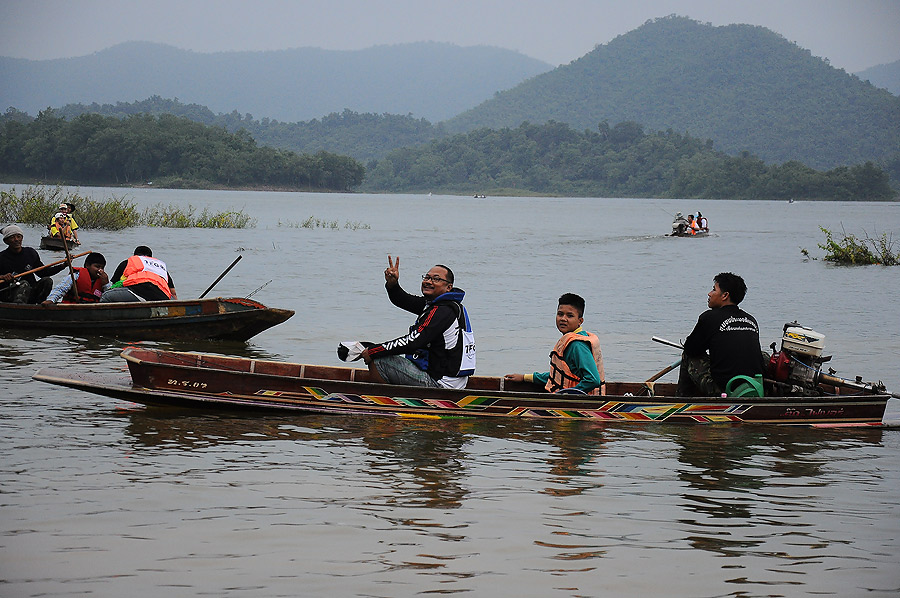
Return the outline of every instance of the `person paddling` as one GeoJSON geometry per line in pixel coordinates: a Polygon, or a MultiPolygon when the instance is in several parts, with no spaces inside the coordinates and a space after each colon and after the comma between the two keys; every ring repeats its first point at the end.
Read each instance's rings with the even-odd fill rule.
{"type": "Polygon", "coordinates": [[[52,290],[53,282],[51,276],[67,268],[66,263],[45,267],[35,249],[23,246],[24,234],[19,226],[12,224],[2,228],[3,241],[8,247],[0,253],[0,301],[28,304],[36,304],[42,302],[52,290]],[[24,273],[39,268],[40,281],[33,272],[16,278],[16,274],[24,273]]]}

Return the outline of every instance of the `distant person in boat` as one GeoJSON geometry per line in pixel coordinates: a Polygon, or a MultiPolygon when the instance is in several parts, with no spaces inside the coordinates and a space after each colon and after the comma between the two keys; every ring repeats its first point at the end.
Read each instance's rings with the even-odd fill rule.
{"type": "Polygon", "coordinates": [[[65,263],[55,266],[51,266],[37,272],[38,279],[34,273],[17,278],[13,276],[44,266],[37,251],[29,247],[23,247],[24,234],[20,227],[13,224],[2,228],[2,236],[7,248],[0,252],[0,301],[24,304],[34,304],[41,303],[52,290],[53,282],[51,276],[61,271],[66,267],[65,263]]]}
{"type": "Polygon", "coordinates": [[[389,265],[384,272],[388,297],[394,305],[417,315],[416,321],[403,336],[366,348],[361,355],[373,374],[386,383],[425,387],[464,388],[470,375],[475,372],[475,344],[467,311],[461,304],[466,292],[454,287],[454,273],[445,265],[435,265],[422,277],[421,290],[423,296],[409,294],[399,285],[399,256],[395,261],[388,255],[389,265]]]}
{"type": "Polygon", "coordinates": [[[134,251],[134,255],[120,263],[110,280],[111,288],[103,293],[100,302],[108,302],[160,301],[177,298],[174,282],[168,272],[165,262],[152,257],[152,250],[146,246],[137,246],[134,251]]]}
{"type": "Polygon", "coordinates": [[[698,210],[697,217],[698,230],[701,232],[708,232],[708,222],[706,218],[702,216],[702,215],[698,210]]]}
{"type": "Polygon", "coordinates": [[[104,269],[106,265],[106,258],[101,254],[93,251],[85,259],[83,267],[74,267],[75,292],[72,288],[72,276],[66,276],[55,286],[43,304],[50,305],[61,302],[66,303],[94,303],[99,302],[104,291],[110,288],[109,278],[104,269]]]}
{"type": "Polygon", "coordinates": [[[758,324],[754,317],[740,309],[738,305],[744,298],[747,288],[743,278],[730,272],[715,275],[713,288],[708,294],[708,305],[710,309],[701,314],[693,330],[684,342],[684,350],[677,390],[677,396],[720,396],[732,377],[740,375],[753,376],[764,372],[764,361],[760,346],[758,324]]]}
{"type": "Polygon", "coordinates": [[[54,216],[54,222],[49,228],[49,233],[51,237],[57,238],[77,245],[80,244],[71,225],[70,221],[64,212],[57,212],[54,216]]]}
{"type": "Polygon", "coordinates": [[[80,245],[77,230],[79,227],[72,214],[74,213],[75,207],[73,203],[67,202],[60,204],[57,212],[54,216],[49,228],[50,232],[50,236],[70,240],[74,240],[77,245],[80,245]],[[61,223],[59,220],[60,213],[65,217],[65,223],[61,223]],[[63,233],[59,234],[62,229],[63,233]]]}
{"type": "Polygon", "coordinates": [[[699,229],[698,222],[693,214],[688,215],[688,231],[692,235],[696,235],[699,229]]]}
{"type": "Polygon", "coordinates": [[[550,371],[527,374],[507,374],[504,379],[517,382],[529,382],[540,386],[549,392],[571,391],[570,389],[592,395],[605,394],[605,375],[600,344],[597,336],[584,330],[581,326],[584,320],[585,300],[577,294],[565,293],[559,299],[555,322],[562,336],[550,353],[550,371]]]}
{"type": "Polygon", "coordinates": [[[683,235],[687,233],[688,229],[688,221],[684,217],[681,212],[677,212],[674,219],[672,224],[673,230],[672,235],[683,235]]]}

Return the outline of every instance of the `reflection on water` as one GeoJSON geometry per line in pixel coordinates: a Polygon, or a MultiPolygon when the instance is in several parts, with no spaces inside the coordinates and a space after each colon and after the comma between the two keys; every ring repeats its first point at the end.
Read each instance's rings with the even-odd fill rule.
{"type": "Polygon", "coordinates": [[[829,468],[836,464],[828,455],[834,451],[845,452],[860,448],[867,450],[880,445],[884,431],[879,429],[864,429],[850,437],[821,430],[781,428],[772,426],[725,426],[721,427],[687,427],[667,429],[665,433],[678,443],[679,479],[686,484],[681,495],[685,514],[694,513],[694,518],[682,517],[679,522],[696,531],[686,538],[696,548],[731,557],[763,553],[767,556],[780,557],[780,553],[767,553],[765,548],[775,537],[790,536],[792,544],[814,550],[822,543],[830,543],[808,529],[812,523],[799,521],[793,512],[814,513],[832,509],[828,504],[829,468]],[[756,530],[752,538],[735,539],[739,528],[756,530]],[[784,532],[783,525],[791,526],[790,532],[784,532]]]}
{"type": "Polygon", "coordinates": [[[176,408],[134,406],[111,411],[109,416],[123,418],[128,422],[124,430],[137,446],[192,450],[224,444],[277,441],[359,443],[370,454],[369,471],[389,484],[404,475],[416,480],[416,488],[404,488],[403,496],[394,499],[408,505],[442,509],[459,507],[467,492],[458,480],[465,475],[466,447],[476,436],[549,446],[546,458],[553,484],[543,491],[556,496],[580,494],[588,487],[578,482],[580,477],[589,474],[589,464],[603,448],[602,427],[583,422],[532,422],[515,420],[508,422],[485,421],[481,419],[434,421],[389,417],[364,417],[321,415],[223,414],[176,408]]]}

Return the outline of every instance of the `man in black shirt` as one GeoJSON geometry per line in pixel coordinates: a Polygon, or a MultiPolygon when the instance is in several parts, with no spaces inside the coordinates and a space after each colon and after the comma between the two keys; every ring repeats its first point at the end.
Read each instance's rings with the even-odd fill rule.
{"type": "Polygon", "coordinates": [[[754,317],[738,308],[746,293],[747,288],[742,278],[732,273],[720,273],[714,277],[714,287],[708,294],[708,305],[710,309],[701,314],[695,327],[684,343],[684,353],[678,383],[677,396],[720,396],[731,378],[738,375],[753,376],[764,372],[764,362],[759,342],[759,328],[754,317]]]}
{"type": "Polygon", "coordinates": [[[34,273],[15,278],[15,275],[44,266],[36,250],[29,247],[23,247],[23,231],[19,226],[12,224],[2,229],[3,241],[8,247],[0,253],[0,301],[6,302],[36,304],[42,302],[49,294],[52,289],[53,283],[51,276],[66,268],[66,264],[48,267],[38,271],[39,281],[34,273]]]}

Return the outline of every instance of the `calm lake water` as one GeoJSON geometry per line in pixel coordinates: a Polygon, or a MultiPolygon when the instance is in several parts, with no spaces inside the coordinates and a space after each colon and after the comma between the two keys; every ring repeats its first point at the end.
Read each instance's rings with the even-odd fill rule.
{"type": "MultiPolygon", "coordinates": [[[[121,341],[4,331],[0,344],[0,457],[0,596],[414,596],[440,594],[475,596],[654,596],[699,597],[896,596],[900,591],[900,430],[812,430],[759,426],[700,427],[528,421],[421,421],[329,416],[238,416],[142,407],[32,381],[33,372],[50,365],[97,372],[124,370],[121,341]]],[[[452,266],[478,336],[480,374],[543,370],[557,334],[553,321],[558,295],[569,290],[587,298],[586,327],[601,336],[608,379],[645,379],[678,358],[674,349],[650,341],[652,336],[683,340],[703,310],[713,274],[727,269],[742,274],[751,289],[741,306],[758,318],[764,345],[779,340],[783,324],[795,320],[822,333],[837,376],[882,381],[899,393],[900,268],[835,266],[803,257],[801,247],[821,259],[819,225],[860,235],[900,234],[900,204],[602,199],[544,199],[145,190],[127,191],[140,207],[162,203],[217,211],[240,208],[258,220],[249,230],[82,230],[83,247],[104,253],[112,267],[142,243],[167,262],[181,298],[198,297],[239,254],[243,259],[210,295],[245,296],[298,312],[293,318],[244,344],[201,342],[148,345],[337,365],[336,344],[344,340],[386,340],[404,332],[412,317],[391,306],[382,287],[387,254],[401,257],[401,285],[416,290],[420,275],[437,262],[452,266]],[[713,235],[700,239],[667,238],[673,213],[699,210],[708,216],[713,235]],[[337,227],[299,228],[311,216],[337,227]]],[[[127,192],[83,187],[79,192],[101,199],[127,192]]],[[[37,247],[41,230],[29,227],[25,243],[37,247]]],[[[899,401],[891,400],[888,417],[900,418],[899,401]]],[[[42,251],[45,264],[59,257],[42,251]]]]}

